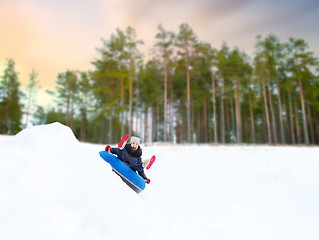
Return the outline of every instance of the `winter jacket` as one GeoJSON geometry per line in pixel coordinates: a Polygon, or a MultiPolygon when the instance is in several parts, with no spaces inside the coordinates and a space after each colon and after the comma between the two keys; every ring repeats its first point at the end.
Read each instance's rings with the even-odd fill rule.
{"type": "MultiPolygon", "coordinates": [[[[138,148],[135,152],[133,149],[132,149],[130,144],[127,144],[122,151],[124,154],[124,159],[119,159],[122,161],[129,167],[133,169],[135,172],[136,166],[136,164],[140,165],[140,166],[137,171],[140,176],[144,179],[146,179],[147,178],[144,172],[144,170],[142,166],[141,168],[142,160],[141,158],[142,154],[142,150],[139,145],[138,148]]],[[[112,148],[110,152],[119,156],[119,151],[121,151],[119,148],[112,148]]]]}

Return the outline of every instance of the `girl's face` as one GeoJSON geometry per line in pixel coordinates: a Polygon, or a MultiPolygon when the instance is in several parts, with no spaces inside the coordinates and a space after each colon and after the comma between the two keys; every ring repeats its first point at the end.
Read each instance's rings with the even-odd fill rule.
{"type": "Polygon", "coordinates": [[[135,143],[131,143],[131,146],[133,150],[137,150],[138,146],[139,145],[135,143]]]}

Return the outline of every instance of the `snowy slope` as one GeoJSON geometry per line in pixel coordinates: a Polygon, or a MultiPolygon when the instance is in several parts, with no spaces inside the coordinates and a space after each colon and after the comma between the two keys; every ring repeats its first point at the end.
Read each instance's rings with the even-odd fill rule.
{"type": "Polygon", "coordinates": [[[30,239],[34,240],[53,239],[216,239],[279,239],[301,239],[314,240],[319,238],[318,224],[319,220],[319,172],[319,147],[228,146],[164,145],[143,146],[143,157],[157,156],[157,161],[146,174],[151,180],[151,184],[139,195],[126,186],[119,177],[112,172],[110,166],[100,158],[98,152],[104,149],[103,145],[79,143],[69,128],[57,123],[48,125],[32,127],[21,132],[14,137],[0,136],[0,239],[30,239]]]}

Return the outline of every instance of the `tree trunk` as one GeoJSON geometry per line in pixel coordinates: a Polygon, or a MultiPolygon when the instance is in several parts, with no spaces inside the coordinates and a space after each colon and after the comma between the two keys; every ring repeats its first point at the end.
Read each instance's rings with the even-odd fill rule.
{"type": "Polygon", "coordinates": [[[163,127],[163,141],[166,142],[167,142],[167,79],[167,60],[165,56],[164,59],[164,113],[163,120],[164,118],[163,127]]]}
{"type": "Polygon", "coordinates": [[[144,142],[147,143],[151,141],[149,141],[148,126],[148,108],[149,107],[145,106],[144,111],[144,117],[145,115],[144,120],[144,142]]]}
{"type": "Polygon", "coordinates": [[[248,93],[249,109],[250,115],[251,131],[252,141],[255,145],[256,142],[255,129],[255,123],[253,110],[252,103],[251,95],[250,91],[250,87],[248,86],[247,85],[248,93]]]}
{"type": "Polygon", "coordinates": [[[309,139],[307,126],[307,122],[305,106],[305,101],[304,96],[302,83],[300,77],[298,77],[298,82],[300,93],[300,97],[302,112],[303,120],[304,136],[304,140],[306,144],[309,144],[309,139]]]}
{"type": "Polygon", "coordinates": [[[272,143],[271,132],[269,117],[268,108],[267,100],[266,89],[264,78],[264,74],[262,73],[261,72],[262,84],[263,96],[264,104],[265,114],[267,127],[268,139],[268,143],[272,143]]]}
{"type": "Polygon", "coordinates": [[[284,127],[283,122],[283,115],[281,99],[280,89],[279,86],[278,79],[276,79],[276,83],[278,99],[279,110],[280,124],[281,141],[282,144],[285,144],[284,127]]]}
{"type": "Polygon", "coordinates": [[[219,126],[220,124],[220,129],[221,143],[224,144],[225,142],[225,126],[224,109],[224,105],[223,94],[224,96],[223,89],[223,83],[221,83],[220,90],[220,122],[219,126]]]}
{"type": "Polygon", "coordinates": [[[308,123],[310,130],[309,139],[311,144],[314,144],[314,128],[311,115],[310,105],[308,102],[306,106],[307,106],[308,117],[307,120],[308,118],[308,123]]]}
{"type": "Polygon", "coordinates": [[[216,143],[218,142],[217,129],[217,121],[216,116],[217,118],[216,111],[216,96],[215,83],[215,79],[213,71],[211,71],[212,86],[213,108],[213,122],[214,138],[214,142],[216,143]]]}
{"type": "Polygon", "coordinates": [[[206,141],[210,143],[214,142],[213,137],[214,131],[213,127],[211,127],[209,123],[210,123],[210,119],[211,119],[213,115],[212,113],[213,107],[211,105],[211,101],[208,100],[207,105],[207,129],[208,127],[207,132],[208,136],[207,134],[208,140],[206,141]]]}
{"type": "Polygon", "coordinates": [[[113,125],[112,126],[113,120],[113,107],[114,106],[110,105],[110,109],[109,113],[110,111],[109,120],[109,141],[107,142],[112,143],[113,143],[112,133],[113,125]]]}
{"type": "Polygon", "coordinates": [[[243,127],[242,142],[247,143],[251,143],[251,140],[249,135],[250,131],[249,118],[249,110],[244,108],[243,109],[242,114],[243,118],[242,119],[243,127]]]}
{"type": "Polygon", "coordinates": [[[158,105],[156,102],[153,106],[152,113],[152,143],[153,141],[157,142],[158,140],[158,105]]]}
{"type": "Polygon", "coordinates": [[[71,109],[70,124],[70,128],[73,129],[74,115],[74,98],[75,100],[74,94],[72,94],[71,105],[71,109]]]}
{"type": "Polygon", "coordinates": [[[207,101],[205,96],[203,107],[204,116],[203,117],[203,131],[204,131],[203,136],[204,140],[203,138],[204,141],[203,142],[207,143],[208,141],[208,134],[207,119],[207,101]]]}
{"type": "Polygon", "coordinates": [[[80,134],[80,138],[83,143],[86,139],[86,108],[82,107],[84,108],[81,108],[81,119],[80,134]]]}
{"type": "Polygon", "coordinates": [[[133,61],[134,60],[130,59],[130,66],[129,83],[129,135],[132,135],[133,116],[132,109],[132,104],[133,98],[132,100],[133,92],[133,61]]]}
{"type": "MultiPolygon", "coordinates": [[[[122,76],[120,78],[120,106],[123,107],[123,108],[120,113],[121,130],[121,136],[125,135],[124,134],[125,119],[124,114],[124,80],[122,76]]],[[[121,69],[122,63],[120,60],[119,65],[119,69],[121,69]]],[[[122,51],[121,54],[122,56],[122,51]]]]}
{"type": "Polygon", "coordinates": [[[277,130],[275,114],[273,103],[272,94],[272,90],[269,78],[267,78],[268,86],[268,99],[270,100],[268,100],[270,108],[270,112],[272,121],[272,123],[273,139],[275,144],[279,143],[278,142],[277,137],[277,130]]]}
{"type": "Polygon", "coordinates": [[[181,102],[180,110],[181,112],[180,117],[182,121],[180,125],[181,129],[180,127],[180,140],[184,142],[184,141],[187,142],[187,118],[185,117],[187,110],[184,104],[182,103],[181,102]]]}
{"type": "Polygon", "coordinates": [[[187,139],[188,143],[191,143],[191,124],[190,107],[190,73],[189,69],[190,65],[188,61],[187,62],[187,139]]]}
{"type": "Polygon", "coordinates": [[[319,122],[318,120],[317,113],[314,109],[313,112],[313,114],[314,118],[313,116],[314,126],[314,135],[315,139],[314,140],[314,144],[319,144],[319,137],[318,130],[319,130],[317,126],[319,126],[319,122]]]}
{"type": "Polygon", "coordinates": [[[169,86],[170,84],[170,105],[169,103],[170,109],[170,122],[169,120],[170,124],[170,140],[173,141],[174,139],[174,121],[175,115],[174,106],[173,102],[174,104],[173,98],[174,100],[173,93],[173,79],[171,78],[170,82],[169,86]]]}
{"type": "MultiPolygon", "coordinates": [[[[267,121],[265,108],[263,106],[262,111],[262,129],[263,133],[262,138],[263,136],[262,143],[267,143],[269,142],[268,135],[269,132],[267,126],[267,121]]],[[[262,99],[262,104],[264,103],[264,99],[262,99]]]]}
{"type": "Polygon", "coordinates": [[[226,119],[225,122],[225,143],[230,143],[230,134],[231,128],[230,117],[229,102],[229,98],[228,93],[229,95],[229,90],[225,89],[225,85],[227,84],[224,84],[224,97],[225,105],[224,110],[226,119]]]}
{"type": "Polygon", "coordinates": [[[65,119],[67,127],[68,126],[70,126],[69,122],[69,118],[70,112],[69,114],[70,108],[70,98],[68,95],[67,102],[67,106],[65,119]]]}
{"type": "Polygon", "coordinates": [[[196,134],[195,142],[197,143],[201,142],[201,131],[202,127],[201,120],[201,113],[199,109],[197,112],[198,113],[193,114],[192,116],[196,117],[197,119],[196,118],[195,129],[194,127],[196,134]]]}
{"type": "Polygon", "coordinates": [[[296,99],[294,99],[295,113],[295,119],[296,131],[297,143],[300,144],[301,142],[301,136],[299,123],[299,119],[298,108],[297,104],[296,99]]]}
{"type": "Polygon", "coordinates": [[[242,143],[242,125],[241,114],[240,97],[240,84],[238,80],[236,80],[235,85],[236,85],[235,96],[235,103],[236,115],[236,119],[237,137],[237,143],[242,143]]]}
{"type": "Polygon", "coordinates": [[[33,89],[31,89],[33,88],[29,89],[28,95],[27,106],[26,117],[25,128],[29,127],[28,126],[30,112],[31,104],[33,89]]]}
{"type": "MultiPolygon", "coordinates": [[[[229,131],[229,143],[232,143],[233,141],[234,135],[236,136],[236,140],[237,140],[237,136],[236,132],[237,132],[235,116],[236,115],[235,110],[236,112],[235,105],[235,90],[234,93],[231,89],[231,91],[229,91],[229,95],[230,109],[229,108],[231,119],[231,123],[229,131]]],[[[232,86],[230,81],[230,88],[232,89],[232,86]]]]}
{"type": "Polygon", "coordinates": [[[136,88],[135,94],[136,92],[135,102],[134,107],[135,105],[135,131],[137,134],[141,134],[142,130],[143,129],[139,130],[139,125],[140,124],[138,124],[140,120],[140,111],[139,94],[139,90],[138,92],[139,87],[138,83],[138,79],[136,79],[136,85],[135,90],[136,88]]]}
{"type": "Polygon", "coordinates": [[[291,143],[294,144],[296,143],[295,133],[294,124],[293,115],[294,117],[293,110],[293,106],[291,94],[291,90],[289,90],[288,93],[289,108],[290,124],[291,139],[291,143]]]}

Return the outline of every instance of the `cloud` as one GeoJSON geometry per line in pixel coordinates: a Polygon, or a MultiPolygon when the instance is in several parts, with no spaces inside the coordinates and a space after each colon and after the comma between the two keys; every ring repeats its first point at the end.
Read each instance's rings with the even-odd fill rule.
{"type": "Polygon", "coordinates": [[[102,26],[103,22],[99,14],[100,8],[91,8],[92,12],[85,11],[91,9],[83,5],[75,5],[76,7],[69,5],[60,4],[54,5],[52,1],[46,3],[35,1],[30,1],[34,4],[27,3],[24,1],[13,1],[1,5],[3,11],[0,15],[0,35],[2,36],[0,47],[1,57],[0,61],[4,62],[4,58],[13,58],[16,63],[17,70],[21,72],[21,80],[24,84],[28,78],[28,74],[33,68],[39,72],[39,78],[42,77],[41,82],[46,87],[53,87],[58,73],[67,69],[80,69],[87,70],[89,64],[95,53],[95,46],[99,43],[102,32],[102,26]]]}
{"type": "Polygon", "coordinates": [[[0,75],[6,58],[13,58],[18,69],[21,73],[21,80],[26,82],[33,67],[39,74],[39,79],[44,88],[54,88],[57,74],[68,69],[85,71],[92,67],[91,63],[97,55],[95,48],[102,47],[101,38],[108,39],[113,32],[118,28],[125,30],[127,26],[132,26],[137,31],[137,37],[146,43],[140,47],[146,57],[154,44],[158,24],[162,23],[165,29],[177,33],[180,23],[188,23],[193,29],[199,40],[209,42],[214,47],[219,48],[224,40],[231,47],[236,45],[250,55],[254,46],[256,35],[273,33],[285,41],[290,37],[299,37],[305,39],[318,56],[319,52],[317,24],[319,20],[319,2],[315,0],[259,0],[173,0],[94,0],[90,1],[84,0],[1,0],[0,27],[0,75]]]}

